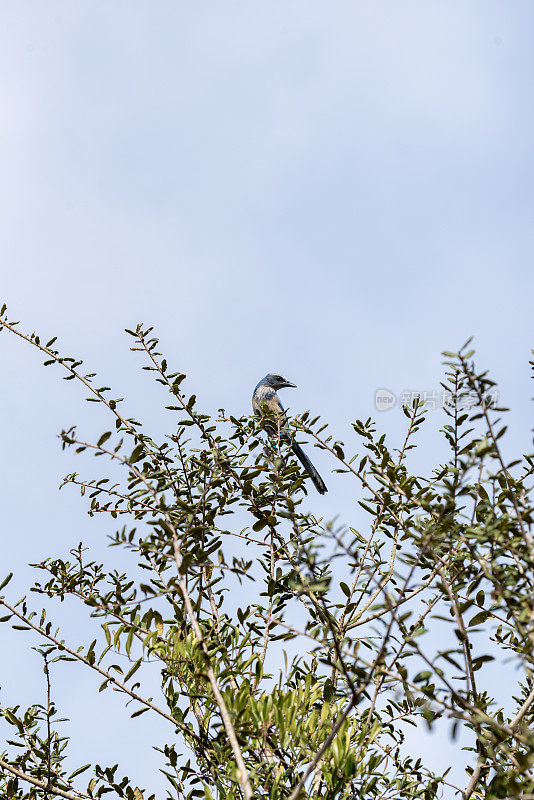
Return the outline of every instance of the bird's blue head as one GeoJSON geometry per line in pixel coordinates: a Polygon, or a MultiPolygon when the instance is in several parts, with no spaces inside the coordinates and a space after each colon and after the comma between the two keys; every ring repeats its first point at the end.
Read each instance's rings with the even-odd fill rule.
{"type": "Polygon", "coordinates": [[[275,390],[288,387],[294,388],[297,386],[278,374],[270,374],[272,373],[266,375],[264,379],[260,382],[260,386],[261,385],[269,386],[275,390]]]}

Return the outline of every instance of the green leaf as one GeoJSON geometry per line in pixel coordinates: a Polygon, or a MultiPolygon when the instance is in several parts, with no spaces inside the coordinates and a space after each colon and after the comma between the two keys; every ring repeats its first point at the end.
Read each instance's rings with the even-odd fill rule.
{"type": "Polygon", "coordinates": [[[468,627],[472,627],[473,626],[478,625],[486,621],[490,615],[488,611],[483,610],[476,614],[470,621],[468,627]]]}
{"type": "Polygon", "coordinates": [[[134,664],[124,677],[123,682],[126,683],[135,673],[139,668],[142,662],[142,658],[139,658],[134,664]]]}
{"type": "Polygon", "coordinates": [[[111,431],[106,431],[108,432],[103,433],[101,437],[99,439],[97,443],[97,447],[102,447],[102,446],[111,436],[111,431]]]}
{"type": "Polygon", "coordinates": [[[477,670],[481,668],[483,664],[495,660],[493,656],[487,655],[483,655],[473,659],[473,670],[477,670]]]}
{"type": "Polygon", "coordinates": [[[128,460],[131,465],[139,461],[143,458],[145,452],[145,448],[142,444],[138,444],[134,449],[129,459],[128,460]]]}
{"type": "Polygon", "coordinates": [[[94,652],[97,641],[97,639],[93,640],[87,652],[86,657],[89,664],[93,665],[95,662],[95,652],[94,652]]]}
{"type": "Polygon", "coordinates": [[[0,591],[10,582],[13,576],[13,572],[9,573],[0,585],[0,591]]]}
{"type": "Polygon", "coordinates": [[[419,683],[428,681],[432,676],[432,672],[427,670],[424,670],[415,675],[416,676],[412,679],[414,683],[419,683]]]}
{"type": "Polygon", "coordinates": [[[131,718],[137,717],[146,712],[149,710],[149,707],[144,707],[140,709],[131,714],[131,718]]]}
{"type": "Polygon", "coordinates": [[[88,769],[91,765],[91,763],[89,763],[85,765],[78,768],[71,773],[69,777],[69,781],[70,781],[75,777],[79,775],[88,769]]]}

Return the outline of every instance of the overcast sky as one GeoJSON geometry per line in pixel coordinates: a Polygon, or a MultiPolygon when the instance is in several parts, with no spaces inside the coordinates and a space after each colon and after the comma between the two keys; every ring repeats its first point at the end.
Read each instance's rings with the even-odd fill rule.
{"type": "MultiPolygon", "coordinates": [[[[58,338],[67,352],[84,358],[118,394],[129,397],[128,410],[150,423],[157,396],[138,368],[123,329],[141,321],[155,325],[170,364],[186,372],[202,406],[210,412],[222,406],[236,415],[249,413],[251,388],[268,371],[282,372],[299,385],[284,397],[293,410],[312,408],[330,422],[337,436],[348,440],[351,420],[375,415],[380,428],[398,438],[403,425],[400,410],[375,411],[375,389],[432,391],[439,389],[442,349],[455,349],[474,334],[480,366],[489,367],[511,412],[509,452],[532,450],[532,406],[528,364],[533,328],[534,175],[533,155],[534,4],[524,0],[396,0],[392,2],[217,2],[26,2],[3,0],[0,11],[0,220],[2,256],[0,298],[24,327],[58,338]]],[[[89,432],[103,429],[99,410],[84,407],[82,392],[41,368],[32,350],[4,333],[0,339],[3,435],[2,484],[3,572],[15,567],[20,592],[30,578],[25,563],[50,555],[61,555],[83,538],[103,543],[108,528],[83,516],[83,505],[73,492],[56,493],[61,476],[75,467],[60,451],[55,436],[62,427],[79,421],[89,432]]],[[[84,736],[78,751],[106,763],[134,746],[125,762],[140,785],[150,785],[159,759],[146,748],[157,725],[131,730],[117,700],[116,728],[99,727],[99,714],[110,706],[94,704],[91,676],[79,675],[80,684],[58,687],[65,715],[73,717],[73,733],[84,736]]],[[[18,666],[3,683],[2,703],[41,699],[39,661],[19,644],[10,638],[18,666]]],[[[316,455],[330,489],[317,512],[351,521],[353,490],[316,455]]],[[[435,411],[422,438],[421,465],[438,461],[441,414],[435,411]]]]}

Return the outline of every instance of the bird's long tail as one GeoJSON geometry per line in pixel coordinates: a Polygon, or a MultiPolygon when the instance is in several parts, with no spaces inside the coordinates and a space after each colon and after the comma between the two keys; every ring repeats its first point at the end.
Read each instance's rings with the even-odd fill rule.
{"type": "Polygon", "coordinates": [[[313,482],[317,490],[321,495],[327,493],[327,488],[322,478],[312,463],[299,445],[294,441],[291,446],[294,453],[299,460],[313,482]]]}

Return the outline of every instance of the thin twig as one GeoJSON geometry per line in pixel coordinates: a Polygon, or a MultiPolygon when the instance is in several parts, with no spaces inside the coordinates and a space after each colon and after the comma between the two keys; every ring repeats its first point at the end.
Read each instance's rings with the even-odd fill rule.
{"type": "Polygon", "coordinates": [[[74,789],[70,791],[66,791],[56,787],[51,786],[46,782],[33,777],[27,774],[0,758],[0,767],[18,778],[31,784],[45,791],[48,791],[53,794],[60,797],[66,798],[66,800],[80,800],[80,798],[89,798],[89,795],[86,794],[74,789]]]}

